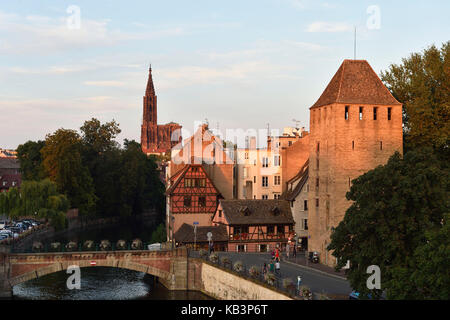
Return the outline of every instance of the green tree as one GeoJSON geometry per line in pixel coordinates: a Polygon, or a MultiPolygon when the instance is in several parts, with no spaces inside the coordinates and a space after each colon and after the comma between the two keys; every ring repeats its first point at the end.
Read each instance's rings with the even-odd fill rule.
{"type": "Polygon", "coordinates": [[[13,188],[8,192],[0,194],[0,212],[8,215],[11,219],[16,219],[20,217],[31,216],[40,219],[45,219],[58,230],[65,227],[66,217],[66,213],[69,208],[69,202],[66,196],[57,192],[56,184],[47,179],[40,181],[23,181],[20,188],[13,188]]]}
{"type": "Polygon", "coordinates": [[[151,242],[154,243],[161,243],[166,242],[167,238],[166,233],[166,229],[164,224],[162,223],[160,224],[159,224],[155,231],[154,230],[151,236],[151,242]]]}
{"type": "Polygon", "coordinates": [[[44,178],[44,172],[42,164],[42,156],[40,152],[43,147],[45,143],[44,141],[36,141],[38,142],[31,141],[27,141],[27,142],[18,146],[17,151],[17,155],[21,168],[22,180],[38,180],[44,178]]]}
{"type": "Polygon", "coordinates": [[[380,297],[382,290],[386,290],[389,299],[425,299],[448,298],[449,278],[448,267],[449,239],[447,219],[449,211],[449,170],[433,154],[431,149],[409,151],[402,159],[399,153],[394,154],[386,164],[368,172],[353,180],[351,189],[347,194],[347,199],[353,201],[341,222],[331,235],[331,242],[328,247],[338,259],[337,269],[342,268],[350,260],[348,278],[353,288],[360,292],[362,297],[366,297],[369,293],[376,298],[380,297]],[[381,270],[381,290],[369,290],[366,286],[368,275],[366,271],[369,265],[378,265],[381,270]],[[430,274],[430,270],[438,270],[434,274],[430,274]],[[446,286],[447,290],[439,291],[446,286]]]}
{"type": "Polygon", "coordinates": [[[438,149],[445,149],[448,158],[450,123],[450,41],[443,44],[440,49],[433,45],[420,53],[413,53],[407,58],[402,59],[402,64],[392,64],[387,71],[381,73],[381,79],[397,100],[403,103],[405,145],[407,150],[411,148],[432,146],[438,149]]]}
{"type": "Polygon", "coordinates": [[[92,215],[94,212],[97,199],[95,192],[91,175],[87,167],[83,164],[81,154],[82,144],[81,139],[76,131],[65,129],[58,129],[57,131],[46,136],[45,145],[41,151],[44,171],[49,178],[56,183],[59,192],[66,194],[74,208],[78,208],[81,216],[92,215]]]}

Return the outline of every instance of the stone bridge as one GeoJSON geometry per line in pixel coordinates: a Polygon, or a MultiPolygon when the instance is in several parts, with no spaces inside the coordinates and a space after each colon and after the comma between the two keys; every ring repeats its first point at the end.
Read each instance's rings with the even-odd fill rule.
{"type": "Polygon", "coordinates": [[[157,277],[160,283],[170,290],[194,290],[202,292],[217,299],[243,300],[248,299],[254,300],[293,299],[288,295],[278,290],[245,278],[237,274],[201,259],[189,257],[188,249],[184,247],[163,251],[133,250],[105,251],[26,253],[11,253],[8,246],[0,245],[0,298],[12,298],[12,287],[23,282],[53,273],[67,270],[69,266],[76,265],[80,267],[107,267],[122,268],[146,273],[157,277]]]}
{"type": "Polygon", "coordinates": [[[188,286],[187,281],[187,268],[188,256],[186,248],[178,248],[174,250],[160,251],[136,250],[104,251],[70,252],[24,253],[9,253],[7,248],[0,248],[0,297],[12,297],[12,287],[23,282],[33,279],[41,277],[48,274],[67,270],[68,266],[76,265],[81,268],[86,267],[110,267],[127,269],[146,273],[158,277],[159,281],[170,290],[186,290],[188,286]]]}

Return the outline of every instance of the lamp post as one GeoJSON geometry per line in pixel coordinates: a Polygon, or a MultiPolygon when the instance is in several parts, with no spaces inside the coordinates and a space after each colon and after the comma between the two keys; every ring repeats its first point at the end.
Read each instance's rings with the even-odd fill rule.
{"type": "Polygon", "coordinates": [[[172,250],[174,249],[174,221],[175,219],[172,214],[170,217],[172,223],[171,234],[172,250]]]}

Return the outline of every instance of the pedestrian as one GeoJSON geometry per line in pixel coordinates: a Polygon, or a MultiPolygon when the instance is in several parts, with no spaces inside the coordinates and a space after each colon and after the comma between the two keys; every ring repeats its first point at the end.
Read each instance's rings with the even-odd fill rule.
{"type": "Polygon", "coordinates": [[[280,274],[280,263],[279,259],[277,259],[275,265],[276,272],[279,276],[280,274]]]}
{"type": "Polygon", "coordinates": [[[211,241],[210,246],[210,253],[214,252],[214,245],[213,241],[211,241]]]}
{"type": "Polygon", "coordinates": [[[267,272],[267,265],[268,264],[264,263],[263,270],[263,274],[264,276],[267,272]]]}
{"type": "Polygon", "coordinates": [[[289,260],[290,249],[290,246],[288,242],[287,244],[286,247],[286,255],[289,260]]]}
{"type": "Polygon", "coordinates": [[[274,273],[274,260],[272,259],[269,265],[269,271],[272,273],[274,273]]]}
{"type": "Polygon", "coordinates": [[[274,249],[272,249],[271,254],[271,259],[273,260],[275,257],[275,253],[274,249]]]}
{"type": "Polygon", "coordinates": [[[279,259],[279,250],[277,246],[275,253],[275,259],[279,259]]]}
{"type": "Polygon", "coordinates": [[[293,257],[296,258],[296,246],[294,243],[293,248],[293,257]]]}

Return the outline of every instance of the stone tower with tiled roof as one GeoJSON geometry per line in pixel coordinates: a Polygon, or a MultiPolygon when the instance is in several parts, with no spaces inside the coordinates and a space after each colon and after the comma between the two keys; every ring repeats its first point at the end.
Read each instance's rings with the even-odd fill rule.
{"type": "Polygon", "coordinates": [[[171,150],[171,148],[181,141],[181,126],[178,124],[173,122],[163,125],[157,125],[157,98],[154,87],[151,68],[150,66],[148,80],[145,95],[143,98],[143,120],[141,128],[141,146],[144,153],[149,154],[161,154],[171,150]]]}
{"type": "Polygon", "coordinates": [[[343,218],[350,203],[345,197],[350,188],[352,180],[379,165],[385,164],[391,155],[396,151],[402,152],[402,105],[394,98],[368,63],[364,60],[344,60],[340,67],[318,100],[310,109],[310,141],[309,180],[310,188],[308,199],[309,251],[319,251],[322,264],[335,265],[335,258],[326,249],[330,241],[330,235],[333,228],[337,226],[343,218]]]}

